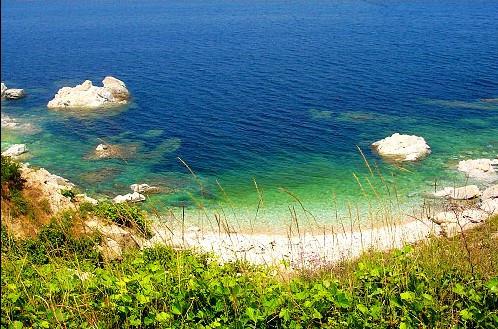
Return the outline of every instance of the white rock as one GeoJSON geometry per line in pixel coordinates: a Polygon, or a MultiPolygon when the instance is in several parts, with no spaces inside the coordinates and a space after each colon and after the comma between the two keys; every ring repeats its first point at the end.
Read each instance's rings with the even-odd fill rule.
{"type": "Polygon", "coordinates": [[[380,155],[400,161],[416,161],[430,154],[431,150],[429,146],[424,139],[424,138],[412,135],[403,135],[396,133],[391,136],[383,139],[372,144],[372,145],[380,155]]]}
{"type": "Polygon", "coordinates": [[[25,185],[26,189],[36,190],[39,194],[40,199],[44,198],[48,200],[52,212],[55,213],[65,209],[74,209],[75,207],[74,203],[68,198],[62,195],[60,191],[70,190],[75,186],[72,183],[60,176],[52,174],[43,168],[37,169],[30,168],[26,163],[21,166],[21,172],[22,176],[26,181],[25,185]]]}
{"type": "Polygon", "coordinates": [[[469,160],[463,160],[459,162],[458,166],[458,170],[466,173],[469,177],[479,179],[485,180],[494,179],[498,178],[498,159],[473,159],[469,160]]]}
{"type": "Polygon", "coordinates": [[[125,104],[128,102],[130,95],[124,83],[124,82],[113,77],[106,77],[103,81],[103,87],[94,86],[90,80],[86,80],[81,84],[74,87],[65,87],[61,88],[51,101],[47,105],[48,108],[95,108],[113,105],[125,104]]]}
{"type": "Polygon", "coordinates": [[[116,196],[113,200],[114,203],[135,202],[138,202],[143,201],[146,199],[145,196],[137,192],[135,192],[128,194],[124,195],[120,195],[116,196]]]}
{"type": "Polygon", "coordinates": [[[103,151],[108,149],[108,145],[103,144],[99,144],[96,148],[96,151],[103,151]]]}
{"type": "Polygon", "coordinates": [[[434,196],[439,197],[445,197],[457,200],[466,200],[475,198],[481,195],[479,188],[475,185],[469,185],[462,187],[456,188],[450,187],[446,187],[442,190],[434,193],[434,196]]]}
{"type": "Polygon", "coordinates": [[[15,144],[8,148],[6,151],[2,152],[2,155],[5,156],[15,157],[27,152],[28,150],[25,144],[15,144]]]}
{"type": "Polygon", "coordinates": [[[456,212],[446,211],[444,212],[440,212],[435,215],[432,219],[432,221],[438,224],[447,223],[454,223],[458,222],[458,217],[456,212]]]}
{"type": "Polygon", "coordinates": [[[106,224],[97,219],[93,219],[85,222],[85,226],[94,231],[97,231],[105,237],[109,238],[117,242],[122,249],[133,248],[138,246],[133,238],[131,233],[123,228],[115,224],[106,224]]]}
{"type": "Polygon", "coordinates": [[[495,198],[498,198],[498,184],[496,184],[489,187],[485,190],[484,190],[482,194],[482,198],[483,200],[495,198]]]}
{"type": "Polygon", "coordinates": [[[96,199],[90,197],[85,194],[76,194],[75,197],[76,202],[81,203],[86,203],[84,202],[90,203],[97,206],[98,202],[96,199]]]}
{"type": "Polygon", "coordinates": [[[498,214],[498,198],[492,198],[494,199],[489,199],[482,201],[480,208],[484,211],[490,215],[494,215],[498,214]]]}
{"type": "Polygon", "coordinates": [[[154,192],[158,190],[158,188],[154,186],[151,186],[147,184],[132,184],[131,186],[130,184],[130,189],[134,192],[141,193],[154,192]]]}
{"type": "Polygon", "coordinates": [[[108,261],[118,260],[122,259],[122,249],[118,243],[119,242],[117,242],[110,238],[105,238],[102,243],[99,249],[101,250],[104,259],[108,261]]]}
{"type": "Polygon", "coordinates": [[[461,213],[460,217],[467,221],[469,221],[473,223],[479,223],[484,221],[489,217],[488,213],[480,209],[466,209],[461,213]]]}
{"type": "Polygon", "coordinates": [[[25,96],[25,94],[24,89],[6,89],[4,93],[4,98],[12,100],[19,99],[25,96]]]}
{"type": "Polygon", "coordinates": [[[3,98],[5,94],[5,91],[8,89],[4,83],[2,81],[1,86],[1,98],[3,98]]]}

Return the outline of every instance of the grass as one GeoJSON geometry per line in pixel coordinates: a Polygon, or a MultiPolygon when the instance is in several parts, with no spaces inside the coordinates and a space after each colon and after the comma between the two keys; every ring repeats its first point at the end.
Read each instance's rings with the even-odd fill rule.
{"type": "Polygon", "coordinates": [[[2,230],[2,325],[6,326],[21,322],[27,327],[62,327],[135,328],[141,327],[206,328],[222,327],[239,328],[425,328],[465,327],[470,328],[495,328],[498,324],[498,307],[497,238],[498,218],[496,217],[484,225],[468,233],[466,237],[471,259],[462,244],[461,236],[450,239],[436,238],[420,244],[385,253],[368,252],[359,258],[319,272],[298,272],[288,276],[275,267],[255,266],[241,262],[233,262],[220,265],[214,256],[166,247],[158,247],[141,251],[136,250],[126,254],[122,262],[102,263],[97,252],[85,254],[84,250],[90,250],[91,240],[71,236],[66,227],[49,224],[33,242],[17,241],[2,230]],[[45,259],[38,259],[39,254],[46,255],[45,259]]]}

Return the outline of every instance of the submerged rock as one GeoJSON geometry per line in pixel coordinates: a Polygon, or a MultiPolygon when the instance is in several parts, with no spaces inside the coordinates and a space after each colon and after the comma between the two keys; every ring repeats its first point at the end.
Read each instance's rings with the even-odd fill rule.
{"type": "Polygon", "coordinates": [[[372,144],[372,145],[380,155],[386,157],[399,161],[415,161],[427,156],[431,153],[431,149],[424,139],[424,138],[413,135],[404,135],[396,133],[391,136],[385,138],[372,144]]]}
{"type": "Polygon", "coordinates": [[[94,86],[90,80],[86,80],[81,84],[74,87],[65,87],[61,88],[51,101],[47,105],[47,107],[55,109],[60,108],[96,108],[115,105],[126,104],[130,97],[129,91],[121,80],[108,76],[102,81],[103,87],[94,86]]]}
{"type": "Polygon", "coordinates": [[[28,152],[28,150],[25,144],[16,144],[11,146],[5,151],[1,153],[3,154],[1,155],[6,156],[15,157],[27,152],[28,152]]]}
{"type": "Polygon", "coordinates": [[[137,145],[131,144],[124,145],[104,144],[99,144],[94,151],[89,154],[84,158],[94,160],[110,158],[128,159],[134,156],[137,150],[137,145]]]}
{"type": "Polygon", "coordinates": [[[124,195],[120,195],[116,196],[113,200],[114,203],[135,202],[138,202],[145,201],[145,196],[137,192],[135,192],[128,194],[124,195]]]}
{"type": "Polygon", "coordinates": [[[475,185],[469,185],[462,187],[456,188],[450,187],[446,187],[442,190],[434,193],[434,196],[439,197],[445,197],[457,200],[467,200],[475,198],[481,195],[479,188],[475,185]]]}
{"type": "Polygon", "coordinates": [[[459,162],[458,166],[458,170],[467,174],[469,177],[484,180],[490,180],[498,178],[498,159],[472,159],[470,160],[463,160],[459,162]]]}

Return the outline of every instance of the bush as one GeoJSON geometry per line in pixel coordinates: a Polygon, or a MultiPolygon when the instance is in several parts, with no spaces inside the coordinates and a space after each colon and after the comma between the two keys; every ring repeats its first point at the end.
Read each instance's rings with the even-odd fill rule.
{"type": "Polygon", "coordinates": [[[9,157],[1,156],[1,176],[2,194],[3,197],[5,191],[8,198],[8,191],[19,191],[23,189],[25,181],[21,176],[20,168],[20,164],[16,162],[9,157]]]}
{"type": "Polygon", "coordinates": [[[137,207],[126,203],[121,203],[117,204],[106,201],[105,202],[101,202],[96,206],[94,207],[93,212],[97,215],[101,217],[112,221],[118,224],[128,227],[137,229],[145,235],[148,236],[150,235],[150,230],[149,223],[145,217],[145,215],[143,211],[137,207]]]}
{"type": "Polygon", "coordinates": [[[68,198],[72,201],[74,201],[75,195],[75,194],[72,190],[68,189],[63,189],[65,190],[61,190],[61,195],[68,198]]]}

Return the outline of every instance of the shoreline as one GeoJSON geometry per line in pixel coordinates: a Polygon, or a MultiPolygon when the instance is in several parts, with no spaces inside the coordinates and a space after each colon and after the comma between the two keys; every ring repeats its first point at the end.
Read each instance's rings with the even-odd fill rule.
{"type": "MultiPolygon", "coordinates": [[[[148,240],[129,231],[122,234],[131,236],[138,248],[142,249],[152,247],[156,245],[168,245],[175,248],[190,249],[213,254],[222,263],[231,261],[244,260],[257,265],[284,265],[293,269],[300,268],[316,268],[356,258],[364,252],[372,250],[385,251],[401,247],[405,244],[416,243],[438,235],[444,234],[444,229],[427,215],[427,219],[408,218],[409,216],[402,217],[391,214],[391,221],[377,222],[371,222],[370,228],[358,222],[331,233],[324,231],[318,232],[311,229],[294,227],[285,234],[272,232],[263,233],[231,232],[214,232],[208,229],[192,226],[186,227],[183,231],[178,229],[179,225],[170,228],[167,222],[157,219],[151,223],[152,237],[148,240]]],[[[74,186],[72,183],[61,177],[50,173],[43,168],[35,169],[22,163],[24,177],[28,180],[27,186],[42,186],[41,190],[56,201],[56,210],[75,209],[76,204],[61,195],[61,186],[74,186]]],[[[479,225],[470,221],[460,228],[465,229],[479,225]]],[[[83,200],[89,197],[82,195],[83,200]]]]}

